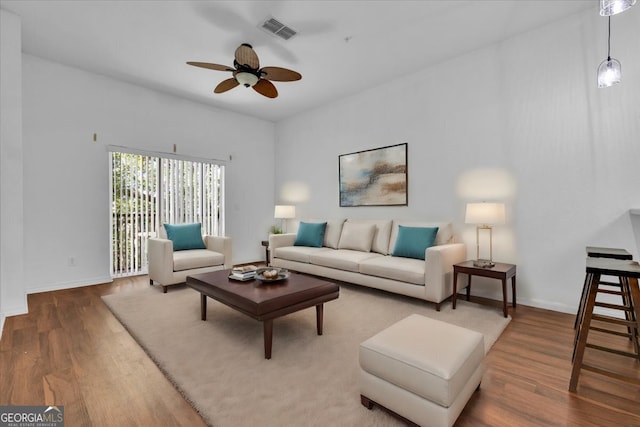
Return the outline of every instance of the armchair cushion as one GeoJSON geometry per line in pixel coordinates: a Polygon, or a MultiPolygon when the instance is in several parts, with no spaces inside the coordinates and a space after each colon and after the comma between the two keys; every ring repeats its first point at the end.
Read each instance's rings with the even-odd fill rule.
{"type": "Polygon", "coordinates": [[[173,242],[173,250],[178,251],[196,249],[206,249],[201,232],[201,223],[195,223],[191,224],[164,224],[168,239],[173,242]]]}
{"type": "Polygon", "coordinates": [[[173,271],[181,271],[214,266],[224,264],[225,258],[223,254],[209,250],[203,249],[195,249],[191,250],[186,250],[174,252],[173,257],[173,271]]]}

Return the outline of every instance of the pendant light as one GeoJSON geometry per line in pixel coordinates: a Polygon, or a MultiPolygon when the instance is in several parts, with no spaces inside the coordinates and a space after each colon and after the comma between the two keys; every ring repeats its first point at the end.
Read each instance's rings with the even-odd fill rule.
{"type": "Polygon", "coordinates": [[[599,65],[597,74],[598,88],[603,88],[612,86],[613,84],[620,83],[621,79],[621,65],[619,61],[610,57],[611,21],[611,15],[608,18],[608,46],[607,59],[599,65]]]}
{"type": "Polygon", "coordinates": [[[600,16],[609,16],[617,14],[623,12],[633,6],[636,2],[636,0],[600,0],[600,16]]]}

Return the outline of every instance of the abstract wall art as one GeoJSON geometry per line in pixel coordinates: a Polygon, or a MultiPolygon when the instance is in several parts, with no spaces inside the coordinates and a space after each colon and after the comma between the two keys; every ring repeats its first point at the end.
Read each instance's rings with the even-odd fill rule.
{"type": "Polygon", "coordinates": [[[339,194],[341,207],[362,206],[408,206],[407,186],[408,182],[407,166],[408,162],[407,143],[395,145],[345,154],[339,156],[339,194]]]}

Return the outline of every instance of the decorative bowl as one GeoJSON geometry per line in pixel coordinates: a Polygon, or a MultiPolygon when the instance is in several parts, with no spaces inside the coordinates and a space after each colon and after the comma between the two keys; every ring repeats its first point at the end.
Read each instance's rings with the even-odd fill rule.
{"type": "Polygon", "coordinates": [[[289,277],[289,271],[283,268],[265,267],[267,268],[257,268],[255,278],[262,282],[268,283],[277,282],[285,280],[289,277]],[[268,274],[274,272],[277,274],[272,277],[268,274]],[[267,274],[265,277],[265,271],[267,274]]]}

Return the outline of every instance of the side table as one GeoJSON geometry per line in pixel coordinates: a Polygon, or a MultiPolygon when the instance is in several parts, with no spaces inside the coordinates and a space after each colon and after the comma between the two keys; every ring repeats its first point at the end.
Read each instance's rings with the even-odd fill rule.
{"type": "Polygon", "coordinates": [[[262,240],[261,243],[262,246],[265,247],[265,260],[267,268],[269,265],[270,267],[270,258],[269,241],[267,240],[262,240]]]}
{"type": "Polygon", "coordinates": [[[512,307],[516,308],[516,265],[504,263],[497,263],[491,268],[474,267],[474,261],[471,260],[453,265],[453,284],[452,307],[454,310],[456,308],[457,288],[457,277],[459,273],[468,274],[468,283],[466,291],[466,296],[467,302],[470,298],[471,279],[473,275],[478,276],[492,278],[501,280],[503,297],[503,311],[504,317],[508,317],[507,308],[507,295],[506,282],[510,277],[512,286],[512,307]]]}

